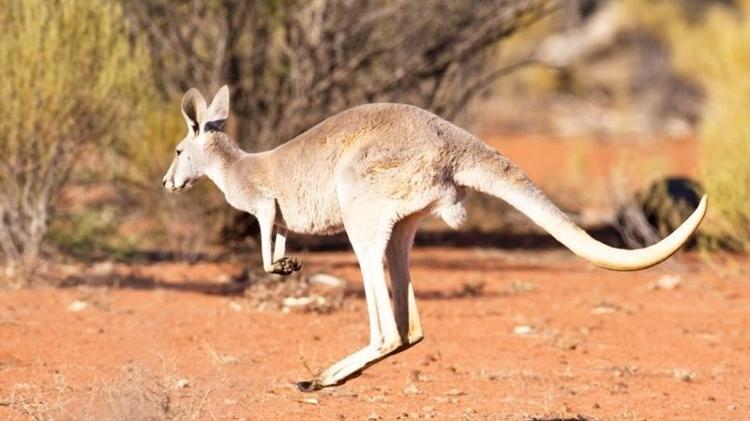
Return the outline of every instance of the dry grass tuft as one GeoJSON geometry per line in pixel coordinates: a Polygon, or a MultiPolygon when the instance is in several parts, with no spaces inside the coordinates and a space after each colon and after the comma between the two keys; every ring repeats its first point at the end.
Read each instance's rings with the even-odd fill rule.
{"type": "Polygon", "coordinates": [[[59,419],[124,421],[137,420],[152,421],[167,420],[200,420],[207,412],[208,397],[222,384],[219,382],[204,390],[191,387],[189,381],[178,376],[173,364],[164,362],[161,371],[154,372],[141,366],[126,366],[122,375],[113,379],[107,379],[86,390],[77,390],[69,386],[61,376],[57,375],[52,387],[24,383],[14,385],[9,396],[0,396],[0,406],[11,408],[19,416],[10,419],[52,420],[59,419]]]}

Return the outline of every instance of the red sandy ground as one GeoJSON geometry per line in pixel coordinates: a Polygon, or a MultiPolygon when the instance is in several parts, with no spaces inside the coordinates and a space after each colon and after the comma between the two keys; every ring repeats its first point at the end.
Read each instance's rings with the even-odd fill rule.
{"type": "MultiPolygon", "coordinates": [[[[526,420],[530,419],[737,420],[750,418],[750,289],[748,261],[723,259],[712,264],[692,255],[678,257],[675,262],[638,273],[614,273],[595,268],[561,251],[537,253],[433,248],[415,251],[413,270],[426,339],[411,350],[381,362],[345,385],[310,394],[298,393],[292,382],[309,377],[308,368],[316,371],[367,342],[367,328],[363,300],[355,293],[341,310],[325,315],[256,310],[241,296],[213,295],[205,293],[240,268],[234,265],[165,263],[143,266],[136,273],[163,281],[161,289],[109,288],[37,289],[0,293],[0,402],[0,419],[25,418],[18,402],[26,402],[26,409],[43,406],[46,416],[75,420],[87,405],[117,407],[137,404],[109,389],[127,379],[127,370],[143,371],[163,380],[167,389],[175,389],[177,379],[187,379],[187,386],[175,393],[173,408],[192,407],[204,419],[405,419],[409,418],[526,420]],[[654,289],[651,285],[664,275],[678,275],[681,283],[673,290],[654,289]],[[479,296],[466,296],[465,285],[486,285],[479,296]],[[77,299],[90,305],[77,313],[67,309],[77,299]],[[530,326],[530,333],[514,332],[520,326],[530,326]]],[[[354,292],[361,290],[356,263],[350,252],[302,254],[308,272],[325,271],[348,279],[354,292]]],[[[112,418],[128,419],[119,411],[112,418]]]]}

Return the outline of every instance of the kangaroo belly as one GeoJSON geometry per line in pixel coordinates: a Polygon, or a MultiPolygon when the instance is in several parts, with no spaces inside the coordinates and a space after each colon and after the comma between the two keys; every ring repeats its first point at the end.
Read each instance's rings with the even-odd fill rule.
{"type": "Polygon", "coordinates": [[[333,195],[321,195],[311,194],[297,200],[279,201],[280,220],[279,222],[292,232],[305,234],[318,235],[328,235],[337,233],[344,230],[343,223],[339,206],[333,195]]]}

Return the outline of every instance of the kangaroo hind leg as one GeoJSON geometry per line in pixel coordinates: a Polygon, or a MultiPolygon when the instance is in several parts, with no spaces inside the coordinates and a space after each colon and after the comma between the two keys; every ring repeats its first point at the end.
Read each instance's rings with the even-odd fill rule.
{"type": "Polygon", "coordinates": [[[395,318],[402,344],[399,350],[404,350],[423,340],[423,332],[419,315],[417,309],[414,291],[409,272],[409,257],[418,225],[422,215],[414,214],[403,219],[395,224],[386,250],[387,263],[390,274],[393,293],[394,308],[395,318]]]}
{"type": "Polygon", "coordinates": [[[357,200],[342,204],[344,225],[360,265],[369,319],[370,340],[368,345],[344,358],[323,371],[310,381],[298,382],[298,388],[303,391],[313,391],[321,388],[340,384],[357,375],[367,367],[381,360],[396,350],[402,343],[397,329],[386,283],[383,263],[386,247],[391,230],[391,222],[381,214],[373,216],[372,208],[381,210],[388,207],[373,206],[373,200],[357,200]]]}

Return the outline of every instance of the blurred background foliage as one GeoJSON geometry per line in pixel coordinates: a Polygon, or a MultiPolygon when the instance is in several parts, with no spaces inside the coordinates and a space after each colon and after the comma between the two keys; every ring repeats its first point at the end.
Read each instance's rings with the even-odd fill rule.
{"type": "Polygon", "coordinates": [[[143,85],[151,70],[147,54],[127,31],[121,8],[116,3],[96,0],[89,2],[69,0],[31,0],[25,1],[1,0],[0,25],[3,29],[0,35],[0,96],[4,97],[3,115],[0,124],[0,245],[9,271],[35,264],[52,214],[52,204],[77,163],[85,156],[100,155],[114,144],[131,139],[136,133],[142,119],[141,100],[149,95],[148,85],[143,85]]]}
{"type": "MultiPolygon", "coordinates": [[[[326,117],[356,104],[377,101],[407,102],[424,107],[473,130],[482,137],[532,135],[558,139],[581,139],[553,182],[544,185],[552,197],[585,226],[594,197],[607,197],[614,181],[595,184],[580,168],[598,165],[590,150],[621,144],[635,149],[650,139],[700,139],[700,182],[711,198],[709,220],[704,227],[711,244],[746,251],[750,245],[750,208],[745,204],[750,186],[747,94],[750,88],[749,0],[722,1],[610,0],[357,1],[335,0],[188,1],[148,0],[0,0],[0,95],[7,100],[0,126],[0,246],[9,272],[43,257],[62,255],[91,258],[128,257],[150,250],[193,259],[218,242],[220,232],[242,232],[248,220],[237,220],[215,188],[204,182],[185,195],[167,195],[159,182],[186,130],[177,105],[184,90],[195,85],[209,98],[224,82],[231,85],[233,114],[228,130],[247,151],[265,150],[287,140],[326,117]]],[[[494,199],[471,195],[468,200],[474,211],[466,231],[517,230],[519,217],[494,199]]],[[[648,154],[635,159],[618,159],[619,172],[637,174],[640,189],[666,173],[663,168],[639,174],[638,167],[659,168],[648,154]]],[[[612,202],[606,201],[607,216],[596,223],[614,223],[612,202]]]]}
{"type": "Polygon", "coordinates": [[[711,200],[707,229],[713,242],[736,249],[747,251],[750,247],[750,205],[746,202],[750,195],[750,86],[750,23],[750,0],[716,2],[720,7],[707,7],[706,2],[691,1],[680,6],[680,2],[632,0],[628,4],[628,10],[636,21],[641,23],[671,46],[672,61],[679,72],[700,84],[705,90],[708,99],[702,117],[699,133],[701,144],[700,168],[702,181],[711,200]]]}

